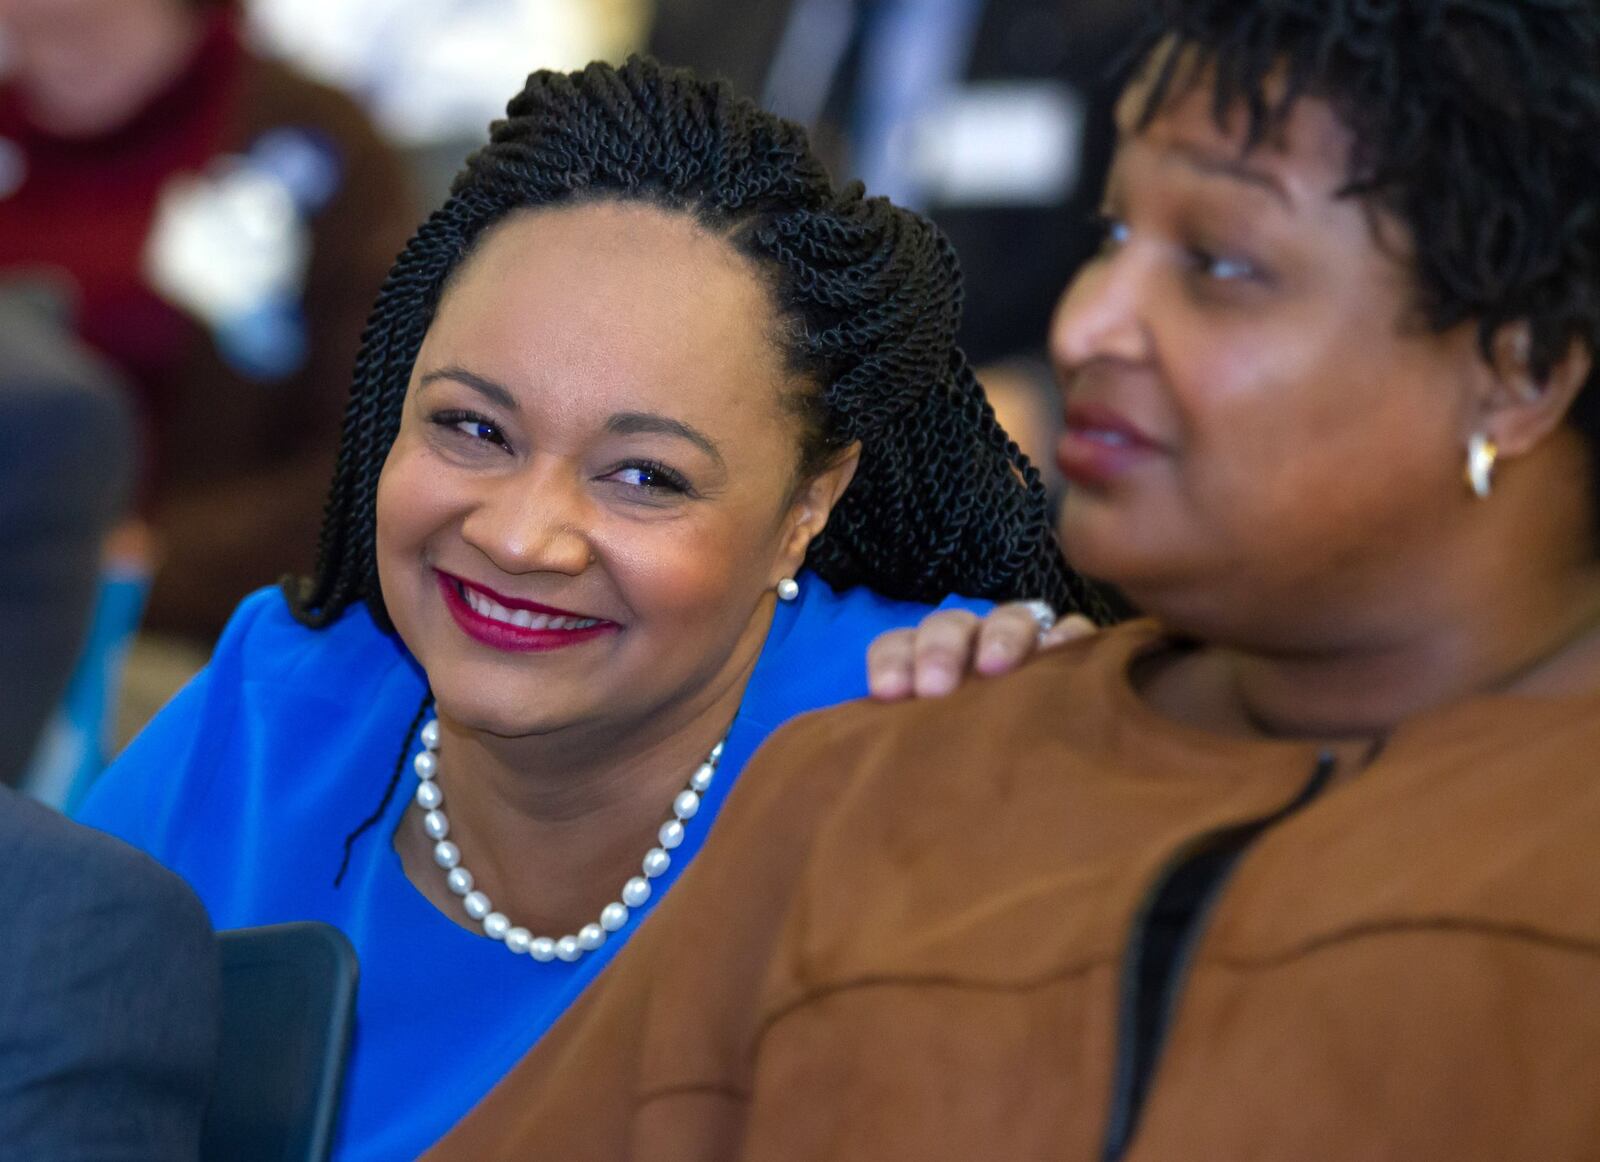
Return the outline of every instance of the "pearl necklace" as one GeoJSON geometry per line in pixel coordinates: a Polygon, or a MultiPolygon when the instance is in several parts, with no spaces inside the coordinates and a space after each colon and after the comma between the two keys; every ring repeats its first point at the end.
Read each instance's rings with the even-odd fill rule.
{"type": "Polygon", "coordinates": [[[461,898],[463,908],[491,939],[502,941],[510,952],[544,962],[556,959],[570,963],[603,945],[609,935],[626,925],[632,909],[642,907],[652,894],[651,881],[663,875],[671,864],[671,852],[683,842],[686,823],[698,813],[702,795],[713,780],[726,740],[719,741],[673,801],[673,816],[658,829],[659,845],[648,850],[641,863],[642,875],[633,876],[623,886],[619,899],[607,904],[596,921],[585,925],[576,933],[557,938],[535,936],[494,909],[488,897],[474,886],[474,875],[462,864],[460,849],[448,837],[450,826],[443,809],[443,794],[436,781],[440,735],[437,719],[430,720],[421,731],[422,750],[412,764],[420,780],[414,799],[424,811],[423,827],[434,844],[433,859],[445,872],[449,891],[461,898]]]}

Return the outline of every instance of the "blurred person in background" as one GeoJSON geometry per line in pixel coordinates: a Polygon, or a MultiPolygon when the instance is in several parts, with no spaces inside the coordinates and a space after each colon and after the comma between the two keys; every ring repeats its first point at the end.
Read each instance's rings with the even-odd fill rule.
{"type": "Polygon", "coordinates": [[[0,758],[0,941],[7,953],[0,982],[0,1155],[23,1160],[127,1159],[131,1162],[180,1162],[197,1157],[203,1116],[215,1075],[220,1019],[217,955],[204,909],[176,877],[125,845],[73,823],[12,789],[66,686],[91,619],[106,533],[124,514],[132,473],[130,404],[119,378],[59,325],[45,297],[10,287],[0,293],[0,734],[7,744],[0,758]]]}
{"type": "Polygon", "coordinates": [[[1116,87],[1111,73],[1144,8],[1134,0],[745,0],[734,13],[723,0],[659,0],[648,46],[661,59],[726,77],[773,111],[808,126],[837,176],[862,178],[870,195],[882,195],[930,215],[956,246],[967,290],[960,339],[1005,427],[1057,490],[1052,451],[1060,421],[1041,341],[1063,277],[1088,257],[1096,243],[1095,202],[1114,138],[1110,115],[1116,87]]]}
{"type": "Polygon", "coordinates": [[[69,302],[75,333],[119,370],[128,382],[140,436],[139,515],[153,529],[147,628],[206,646],[244,593],[310,562],[355,348],[372,297],[414,217],[401,164],[350,99],[246,50],[229,7],[192,0],[0,0],[5,72],[0,87],[0,271],[51,280],[69,302]]]}
{"type": "Polygon", "coordinates": [[[125,388],[115,374],[54,322],[48,306],[14,288],[0,293],[0,735],[10,743],[0,755],[0,784],[15,785],[64,690],[86,636],[100,575],[103,539],[125,514],[132,466],[131,418],[125,388]]]}

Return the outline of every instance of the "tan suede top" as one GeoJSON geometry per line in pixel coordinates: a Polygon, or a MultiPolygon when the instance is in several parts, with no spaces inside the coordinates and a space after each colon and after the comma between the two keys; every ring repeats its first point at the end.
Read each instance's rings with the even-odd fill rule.
{"type": "MultiPolygon", "coordinates": [[[[1165,642],[1142,622],[1046,656],[1006,679],[976,681],[949,699],[886,707],[860,703],[802,718],[775,736],[748,767],[697,861],[613,965],[430,1159],[843,1160],[1102,1159],[1124,1038],[1118,1031],[1128,941],[1162,871],[1214,830],[1273,814],[1307,785],[1318,755],[1310,745],[1225,739],[1176,725],[1146,709],[1126,680],[1131,658],[1165,642]]],[[[1218,1161],[1600,1159],[1600,697],[1544,701],[1493,695],[1406,722],[1373,762],[1260,835],[1224,882],[1198,933],[1127,1160],[1218,1161]]]]}

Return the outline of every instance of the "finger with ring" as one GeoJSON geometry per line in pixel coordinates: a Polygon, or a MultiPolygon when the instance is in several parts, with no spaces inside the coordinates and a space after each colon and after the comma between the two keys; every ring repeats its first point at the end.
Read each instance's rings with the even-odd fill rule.
{"type": "Polygon", "coordinates": [[[1041,638],[1053,628],[1057,622],[1058,616],[1055,610],[1047,601],[1040,599],[1034,599],[1018,603],[1034,619],[1038,627],[1038,636],[1041,638]]]}

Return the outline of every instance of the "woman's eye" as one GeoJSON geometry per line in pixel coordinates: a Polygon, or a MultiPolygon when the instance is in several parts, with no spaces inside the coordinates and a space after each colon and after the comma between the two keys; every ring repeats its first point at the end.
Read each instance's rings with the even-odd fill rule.
{"type": "Polygon", "coordinates": [[[1220,282],[1230,282],[1254,279],[1259,276],[1259,270],[1253,262],[1239,257],[1213,253],[1199,249],[1192,251],[1195,266],[1199,273],[1209,280],[1220,282]]]}
{"type": "Polygon", "coordinates": [[[1128,240],[1130,232],[1126,223],[1108,214],[1102,213],[1097,216],[1097,221],[1102,233],[1101,241],[1098,252],[1102,255],[1108,254],[1124,245],[1128,240]]]}
{"type": "Polygon", "coordinates": [[[646,462],[626,464],[613,471],[609,478],[619,483],[632,487],[659,493],[686,493],[690,491],[688,483],[682,475],[664,465],[646,462]]]}
{"type": "Polygon", "coordinates": [[[434,423],[451,432],[465,436],[474,441],[486,443],[501,447],[507,447],[507,441],[497,425],[481,416],[465,412],[451,411],[439,413],[432,417],[434,423]]]}

